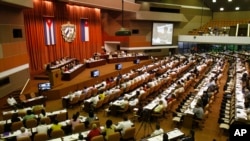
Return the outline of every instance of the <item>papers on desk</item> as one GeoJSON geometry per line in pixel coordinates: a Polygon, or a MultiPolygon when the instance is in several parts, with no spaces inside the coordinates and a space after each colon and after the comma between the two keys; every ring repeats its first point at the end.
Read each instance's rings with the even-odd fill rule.
{"type": "Polygon", "coordinates": [[[69,70],[62,73],[70,73],[76,70],[82,66],[83,66],[83,64],[79,64],[75,66],[69,70]]]}
{"type": "MultiPolygon", "coordinates": [[[[1,138],[3,139],[12,138],[10,137],[15,137],[21,134],[21,131],[19,130],[16,131],[12,133],[10,132],[8,132],[1,134],[1,138]]],[[[27,132],[31,133],[30,129],[26,129],[25,133],[26,132],[27,132]]]]}
{"type": "MultiPolygon", "coordinates": [[[[178,138],[184,136],[184,133],[178,129],[177,128],[173,130],[168,132],[167,133],[169,140],[178,138]]],[[[158,135],[153,137],[148,138],[147,141],[163,141],[163,134],[158,135]]]]}
{"type": "Polygon", "coordinates": [[[56,115],[60,113],[66,113],[68,111],[65,109],[61,110],[52,112],[48,112],[46,113],[48,117],[49,116],[56,115]]]}

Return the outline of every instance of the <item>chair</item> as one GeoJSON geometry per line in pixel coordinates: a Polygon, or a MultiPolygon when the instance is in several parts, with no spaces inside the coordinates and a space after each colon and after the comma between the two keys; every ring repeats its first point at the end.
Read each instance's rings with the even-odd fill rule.
{"type": "Polygon", "coordinates": [[[19,110],[18,111],[18,116],[20,117],[24,117],[26,114],[27,113],[26,110],[22,109],[21,109],[19,110]]]}
{"type": "Polygon", "coordinates": [[[29,137],[20,137],[22,138],[17,138],[17,141],[31,141],[31,138],[29,137]]]}
{"type": "Polygon", "coordinates": [[[135,141],[135,134],[136,130],[135,127],[129,127],[131,128],[127,128],[124,132],[124,134],[121,138],[122,141],[132,140],[135,141]]]}
{"type": "Polygon", "coordinates": [[[123,114],[128,111],[129,107],[129,104],[126,104],[124,108],[122,109],[117,110],[117,112],[121,113],[122,114],[123,114]]]}
{"type": "Polygon", "coordinates": [[[63,112],[58,114],[57,113],[56,119],[59,123],[60,122],[67,120],[67,112],[63,112]]]}
{"type": "Polygon", "coordinates": [[[11,124],[11,131],[16,131],[20,129],[20,128],[24,126],[22,121],[17,121],[19,122],[15,122],[11,124]]]}
{"type": "Polygon", "coordinates": [[[109,101],[110,95],[106,95],[103,100],[103,105],[108,103],[109,101]]]}
{"type": "Polygon", "coordinates": [[[36,96],[35,92],[31,92],[30,94],[31,98],[35,98],[36,96]]]}
{"type": "Polygon", "coordinates": [[[87,95],[84,93],[82,93],[79,98],[78,103],[82,103],[85,99],[87,95]]]}
{"type": "Polygon", "coordinates": [[[70,103],[68,103],[70,107],[72,107],[77,104],[78,104],[79,100],[79,96],[75,96],[68,102],[70,103]]]}
{"type": "Polygon", "coordinates": [[[86,97],[85,96],[86,99],[91,97],[92,96],[91,93],[92,95],[92,90],[88,90],[86,94],[85,93],[86,97]]]}
{"type": "Polygon", "coordinates": [[[84,130],[84,124],[82,123],[78,123],[80,124],[77,124],[72,132],[75,133],[83,132],[84,130]]]}
{"type": "Polygon", "coordinates": [[[26,99],[26,98],[24,94],[20,94],[19,98],[22,102],[27,100],[26,99]]]}
{"type": "Polygon", "coordinates": [[[103,100],[99,100],[94,108],[96,110],[100,108],[100,106],[101,108],[103,104],[103,100]]]}
{"type": "Polygon", "coordinates": [[[93,124],[96,124],[98,128],[99,126],[100,128],[100,121],[93,121],[91,122],[89,127],[92,127],[93,124]]]}
{"type": "Polygon", "coordinates": [[[119,141],[120,139],[120,133],[119,132],[115,132],[115,133],[108,135],[108,137],[107,141],[119,141]]]}
{"type": "Polygon", "coordinates": [[[5,124],[0,124],[0,134],[4,133],[5,124]]]}
{"type": "Polygon", "coordinates": [[[3,120],[7,120],[12,118],[13,113],[11,112],[6,112],[8,113],[3,114],[3,120]]]}
{"type": "Polygon", "coordinates": [[[159,112],[158,113],[154,112],[152,113],[151,116],[152,117],[157,120],[156,121],[159,119],[158,118],[165,116],[164,115],[164,108],[159,112]]]}
{"type": "Polygon", "coordinates": [[[40,119],[40,122],[44,121],[44,123],[48,125],[51,124],[51,119],[48,117],[44,117],[40,119]]]}
{"type": "Polygon", "coordinates": [[[41,105],[37,105],[33,107],[33,112],[35,115],[39,115],[41,113],[42,109],[43,109],[45,108],[41,105]]]}
{"type": "Polygon", "coordinates": [[[37,120],[35,119],[29,119],[25,121],[26,128],[33,128],[37,126],[37,120]]]}
{"type": "Polygon", "coordinates": [[[48,135],[44,133],[38,133],[34,135],[34,140],[32,141],[44,141],[48,140],[48,135]]]}
{"type": "Polygon", "coordinates": [[[52,130],[50,134],[51,138],[56,138],[63,137],[64,136],[64,132],[61,128],[60,130],[52,130]]]}
{"type": "Polygon", "coordinates": [[[105,141],[103,135],[99,135],[94,137],[90,140],[93,141],[105,141]]]}

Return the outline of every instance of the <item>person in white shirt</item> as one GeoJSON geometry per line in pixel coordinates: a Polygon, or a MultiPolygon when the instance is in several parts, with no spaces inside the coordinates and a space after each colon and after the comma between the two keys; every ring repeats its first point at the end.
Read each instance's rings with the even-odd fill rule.
{"type": "Polygon", "coordinates": [[[7,100],[7,103],[11,106],[16,110],[18,108],[20,108],[20,106],[12,95],[10,95],[7,100]]]}
{"type": "Polygon", "coordinates": [[[97,96],[93,96],[91,99],[91,102],[94,108],[99,100],[99,95],[95,95],[97,96]]]}
{"type": "Polygon", "coordinates": [[[117,130],[121,130],[121,134],[124,135],[126,129],[127,129],[133,126],[134,125],[130,120],[129,121],[127,116],[124,116],[123,119],[124,121],[119,122],[117,126],[116,127],[117,130]]]}
{"type": "Polygon", "coordinates": [[[46,124],[45,125],[45,121],[42,120],[40,125],[37,126],[37,133],[43,133],[47,134],[48,132],[48,128],[46,124]]]}
{"type": "Polygon", "coordinates": [[[151,135],[151,137],[159,135],[164,133],[164,131],[160,126],[159,124],[156,124],[156,128],[151,135]]]}
{"type": "Polygon", "coordinates": [[[18,139],[21,138],[26,137],[30,137],[32,135],[31,132],[26,131],[25,127],[21,127],[21,130],[20,128],[21,133],[19,135],[18,134],[16,138],[18,139]]]}

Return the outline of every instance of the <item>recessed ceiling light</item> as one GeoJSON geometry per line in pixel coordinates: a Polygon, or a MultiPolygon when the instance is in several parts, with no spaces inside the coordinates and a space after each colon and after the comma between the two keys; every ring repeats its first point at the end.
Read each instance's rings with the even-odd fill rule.
{"type": "Polygon", "coordinates": [[[235,10],[239,10],[241,8],[239,7],[235,7],[235,10]]]}
{"type": "Polygon", "coordinates": [[[232,2],[232,0],[228,0],[228,2],[232,2]]]}
{"type": "Polygon", "coordinates": [[[215,1],[217,0],[212,0],[213,3],[217,2],[215,1]]]}
{"type": "Polygon", "coordinates": [[[224,8],[222,7],[221,6],[220,11],[224,11],[224,8]]]}

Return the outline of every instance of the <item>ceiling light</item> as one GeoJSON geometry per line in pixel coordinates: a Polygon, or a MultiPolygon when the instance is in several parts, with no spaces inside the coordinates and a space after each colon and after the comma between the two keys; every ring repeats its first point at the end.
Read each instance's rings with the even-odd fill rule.
{"type": "Polygon", "coordinates": [[[228,0],[228,2],[232,2],[232,0],[228,0]]]}
{"type": "Polygon", "coordinates": [[[235,10],[239,10],[241,8],[239,7],[235,7],[235,10]]]}
{"type": "Polygon", "coordinates": [[[221,6],[220,11],[224,11],[224,8],[222,7],[221,6]]]}
{"type": "Polygon", "coordinates": [[[215,1],[217,0],[212,0],[213,3],[217,2],[215,1]]]}

